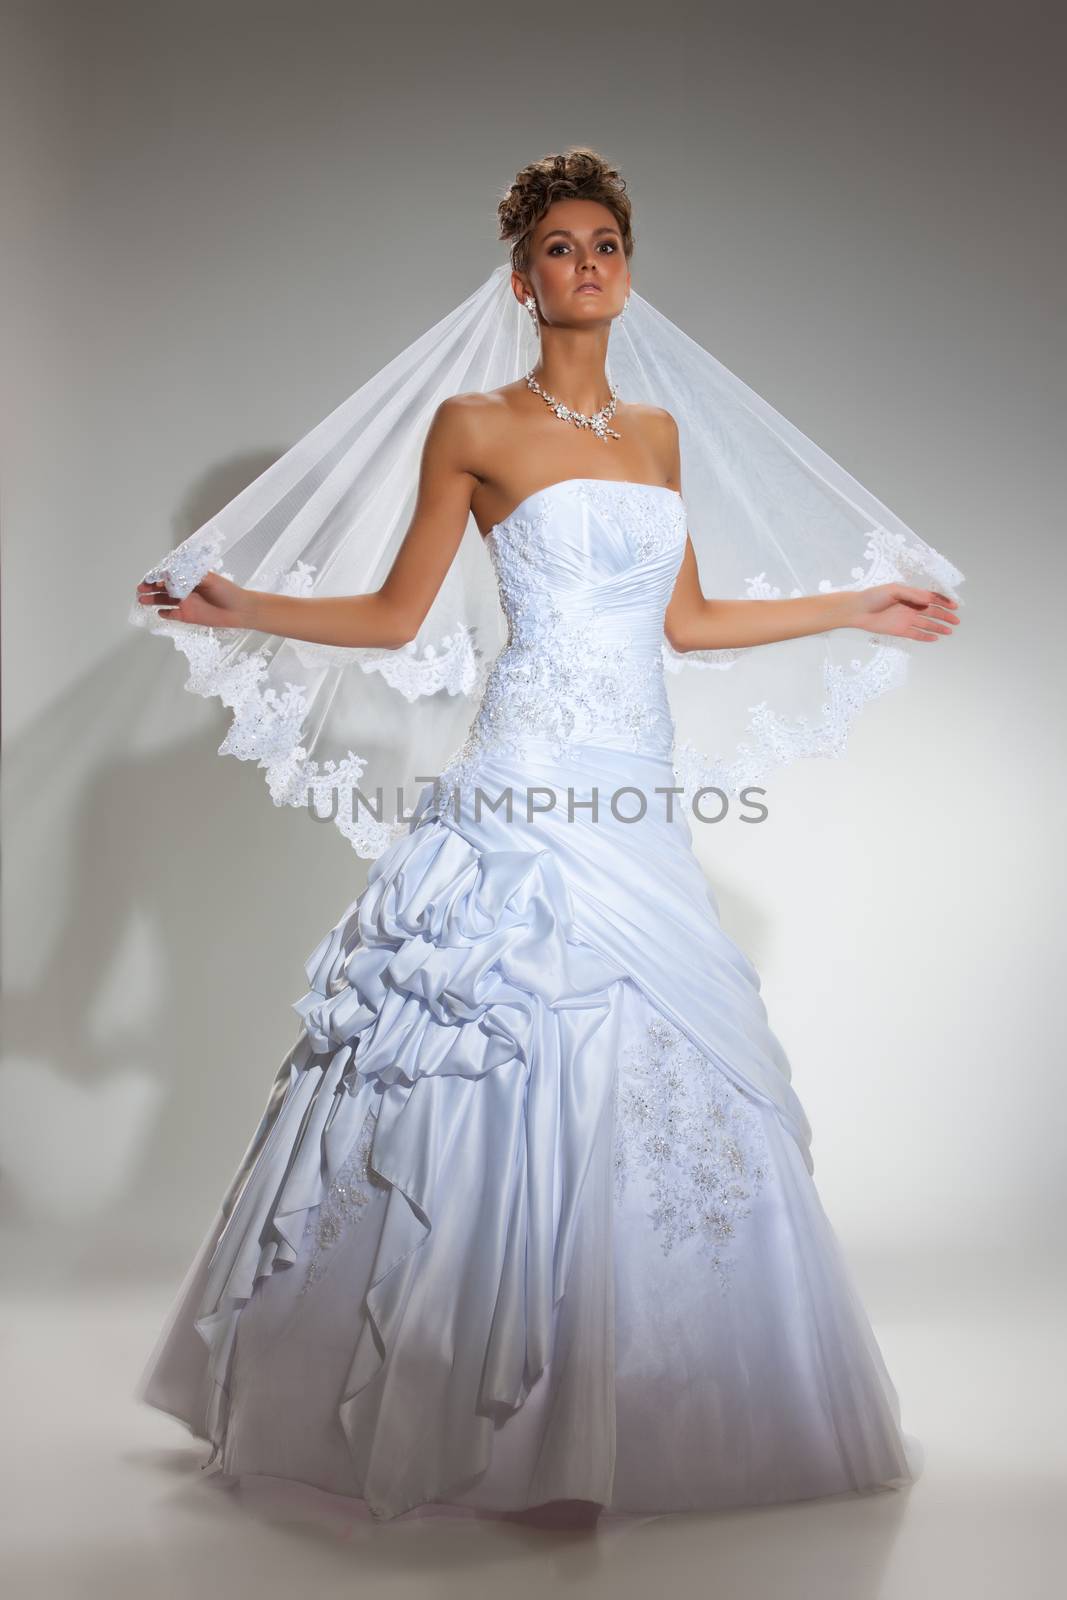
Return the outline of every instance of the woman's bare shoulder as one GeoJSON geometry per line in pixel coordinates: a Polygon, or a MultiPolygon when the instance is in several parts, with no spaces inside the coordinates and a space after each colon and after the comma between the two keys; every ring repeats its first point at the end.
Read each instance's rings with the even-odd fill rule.
{"type": "Polygon", "coordinates": [[[441,402],[441,409],[448,408],[455,412],[488,417],[498,415],[509,408],[517,394],[528,390],[524,379],[491,390],[456,393],[441,402]]]}
{"type": "Polygon", "coordinates": [[[493,390],[456,393],[439,403],[437,414],[439,428],[443,428],[462,448],[462,453],[474,463],[473,470],[481,477],[484,460],[489,459],[499,442],[508,436],[514,425],[516,406],[522,404],[517,389],[527,392],[524,380],[517,385],[510,384],[493,390]]]}
{"type": "Polygon", "coordinates": [[[672,414],[664,408],[656,405],[638,402],[628,402],[619,406],[617,414],[624,414],[638,423],[647,425],[650,431],[660,430],[668,433],[672,430],[677,430],[677,424],[672,414]]]}

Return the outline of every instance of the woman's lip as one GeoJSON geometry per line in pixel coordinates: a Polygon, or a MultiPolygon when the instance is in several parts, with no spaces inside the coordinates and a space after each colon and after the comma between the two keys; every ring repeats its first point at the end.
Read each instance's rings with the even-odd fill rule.
{"type": "Polygon", "coordinates": [[[602,291],[599,285],[591,283],[587,283],[578,287],[578,289],[574,292],[584,292],[588,291],[601,293],[602,291]]]}

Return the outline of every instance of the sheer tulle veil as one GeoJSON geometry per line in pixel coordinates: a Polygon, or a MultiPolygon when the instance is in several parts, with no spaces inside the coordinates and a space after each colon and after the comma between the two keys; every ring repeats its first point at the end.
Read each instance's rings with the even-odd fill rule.
{"type": "MultiPolygon", "coordinates": [[[[170,639],[187,660],[187,690],[221,701],[230,723],[219,751],[260,766],[275,805],[306,806],[335,822],[361,857],[376,858],[403,831],[422,784],[437,775],[462,741],[506,632],[492,557],[472,519],[417,639],[400,650],[346,649],[169,621],[134,601],[129,622],[170,639]]],[[[449,394],[491,389],[522,377],[538,359],[537,333],[510,286],[511,267],[502,263],[470,295],[391,360],[232,500],[144,574],[182,598],[212,569],[246,586],[301,595],[354,595],[378,588],[388,571],[413,513],[422,445],[435,408],[449,394]]],[[[708,596],[762,599],[854,588],[895,580],[956,594],[964,575],[801,432],[635,290],[609,338],[608,373],[622,400],[655,403],[673,413],[681,438],[683,496],[702,586],[708,596]]],[[[676,730],[675,771],[687,803],[704,787],[732,798],[798,758],[841,756],[860,708],[905,680],[917,642],[843,629],[747,649],[676,653],[664,638],[662,653],[676,730]]]]}

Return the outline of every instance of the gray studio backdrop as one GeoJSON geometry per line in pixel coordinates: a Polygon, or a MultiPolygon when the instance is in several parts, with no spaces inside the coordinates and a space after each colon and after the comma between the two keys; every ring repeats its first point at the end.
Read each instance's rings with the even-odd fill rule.
{"type": "Polygon", "coordinates": [[[961,636],[929,646],[909,689],[867,710],[845,761],[794,768],[772,784],[767,826],[704,828],[697,840],[729,930],[754,959],[815,1134],[816,1183],[869,1293],[947,1292],[965,1280],[999,1294],[1009,1273],[1042,1270],[1062,1210],[1061,845],[1063,746],[1057,731],[1064,532],[1055,449],[1064,411],[1053,72],[1037,6],[822,5],[446,7],[420,12],[346,4],[44,4],[7,6],[3,95],[5,291],[3,967],[6,1048],[0,1079],[0,1226],[8,1283],[174,1276],[188,1262],[253,1131],[277,1065],[295,1036],[305,957],[362,886],[367,868],[332,829],[273,807],[257,771],[215,754],[227,725],[220,707],[183,692],[183,660],[125,623],[137,577],[502,261],[494,203],[521,163],[576,141],[593,144],[622,166],[635,204],[634,285],[857,475],[968,574],[961,636]]]}

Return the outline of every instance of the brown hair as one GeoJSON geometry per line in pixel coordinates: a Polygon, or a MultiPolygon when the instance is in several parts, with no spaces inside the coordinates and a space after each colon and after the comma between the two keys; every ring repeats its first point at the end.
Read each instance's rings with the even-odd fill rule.
{"type": "Polygon", "coordinates": [[[521,169],[497,207],[500,226],[499,239],[512,242],[511,263],[514,270],[525,271],[529,263],[529,241],[534,227],[556,200],[574,198],[593,200],[604,204],[615,216],[622,237],[624,253],[628,260],[633,254],[634,242],[631,221],[631,204],[621,174],[595,151],[585,147],[571,147],[563,153],[547,155],[521,169]]]}

